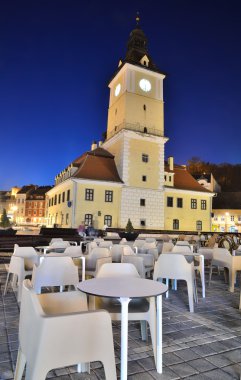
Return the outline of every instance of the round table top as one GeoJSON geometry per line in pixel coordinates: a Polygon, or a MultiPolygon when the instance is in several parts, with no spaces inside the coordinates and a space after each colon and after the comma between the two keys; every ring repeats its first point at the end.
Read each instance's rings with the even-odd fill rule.
{"type": "Polygon", "coordinates": [[[168,290],[167,286],[159,282],[151,280],[139,278],[131,277],[109,277],[107,278],[96,278],[84,281],[78,284],[78,289],[85,293],[96,296],[115,298],[132,298],[149,297],[156,296],[160,295],[164,293],[168,290]]]}

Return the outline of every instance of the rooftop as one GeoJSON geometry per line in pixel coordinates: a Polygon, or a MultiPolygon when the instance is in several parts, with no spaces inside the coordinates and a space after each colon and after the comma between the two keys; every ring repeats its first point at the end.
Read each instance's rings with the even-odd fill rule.
{"type": "MultiPolygon", "coordinates": [[[[223,274],[219,276],[215,272],[211,286],[206,288],[206,298],[202,299],[199,284],[199,300],[195,308],[195,313],[189,313],[186,289],[181,283],[177,291],[170,291],[169,298],[163,298],[163,375],[158,375],[155,369],[152,348],[149,335],[148,342],[143,342],[140,337],[139,323],[129,322],[128,380],[151,380],[156,379],[163,380],[186,379],[201,380],[216,379],[223,380],[240,379],[241,371],[241,312],[238,308],[239,298],[239,288],[236,288],[234,293],[228,292],[228,286],[224,283],[223,274]]],[[[1,285],[0,294],[0,380],[12,380],[16,361],[18,346],[18,329],[19,309],[14,293],[10,287],[6,296],[2,297],[6,274],[5,267],[0,265],[0,281],[1,285]]],[[[93,362],[91,366],[90,375],[77,373],[76,366],[57,369],[49,372],[48,377],[54,380],[98,380],[103,379],[103,368],[100,362],[93,362]]],[[[120,374],[120,322],[114,322],[113,329],[118,379],[120,374]]]]}

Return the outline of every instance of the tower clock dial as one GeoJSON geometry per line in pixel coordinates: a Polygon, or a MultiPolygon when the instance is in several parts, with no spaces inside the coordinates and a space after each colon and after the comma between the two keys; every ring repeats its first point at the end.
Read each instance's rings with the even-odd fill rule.
{"type": "Polygon", "coordinates": [[[141,79],[139,83],[139,85],[142,91],[143,90],[145,92],[149,92],[151,89],[151,84],[149,80],[145,79],[141,79]]]}
{"type": "Polygon", "coordinates": [[[118,86],[115,87],[115,91],[114,91],[116,98],[119,94],[121,89],[121,84],[120,83],[116,85],[118,86]]]}

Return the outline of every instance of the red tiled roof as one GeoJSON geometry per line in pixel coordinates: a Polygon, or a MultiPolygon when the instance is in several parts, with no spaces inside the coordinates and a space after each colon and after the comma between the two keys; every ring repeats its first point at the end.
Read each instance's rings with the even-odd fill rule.
{"type": "MultiPolygon", "coordinates": [[[[166,164],[165,171],[172,173],[174,173],[174,188],[178,189],[203,192],[210,193],[212,193],[211,192],[198,183],[186,169],[185,167],[177,165],[174,165],[174,169],[173,171],[169,170],[169,166],[167,165],[166,164]]],[[[165,186],[168,187],[170,186],[165,186]]]]}
{"type": "Polygon", "coordinates": [[[104,181],[123,182],[120,178],[115,164],[114,157],[111,153],[102,148],[98,147],[92,151],[85,153],[74,161],[73,164],[78,164],[79,167],[72,177],[78,178],[96,180],[104,181]]]}

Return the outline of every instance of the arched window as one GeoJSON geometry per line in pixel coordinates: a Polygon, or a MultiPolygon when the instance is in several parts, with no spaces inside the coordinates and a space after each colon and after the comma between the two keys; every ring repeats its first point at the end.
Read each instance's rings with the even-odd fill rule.
{"type": "Polygon", "coordinates": [[[179,230],[179,220],[178,219],[174,219],[173,222],[173,229],[175,230],[179,230]]]}

